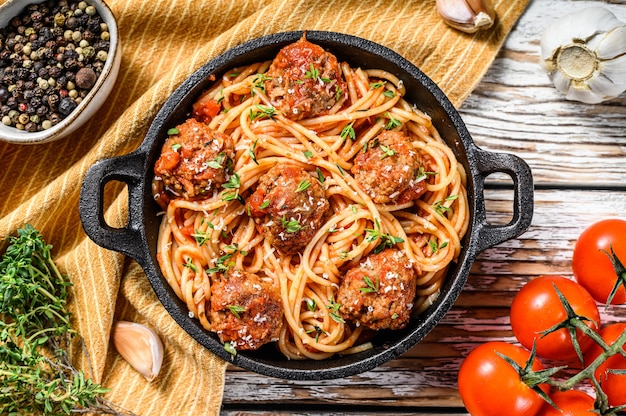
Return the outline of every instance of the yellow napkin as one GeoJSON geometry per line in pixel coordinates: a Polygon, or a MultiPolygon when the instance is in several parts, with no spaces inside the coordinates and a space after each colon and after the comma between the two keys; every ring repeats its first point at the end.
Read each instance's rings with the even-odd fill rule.
{"type": "MultiPolygon", "coordinates": [[[[175,324],[158,301],[141,269],[132,261],[95,245],[83,233],[78,214],[79,191],[85,172],[97,160],[127,153],[138,146],[159,107],[183,80],[208,60],[236,45],[255,37],[288,30],[330,30],[363,37],[391,48],[418,66],[438,84],[457,107],[468,96],[489,67],[507,35],[527,4],[529,0],[500,0],[496,2],[497,23],[490,31],[469,36],[446,26],[437,15],[434,0],[396,0],[364,2],[359,0],[215,0],[208,2],[193,0],[154,1],[150,0],[108,0],[109,5],[118,19],[123,52],[121,71],[113,91],[99,113],[76,134],[49,144],[29,146],[1,143],[0,150],[2,163],[0,179],[0,251],[4,251],[6,237],[28,222],[42,232],[62,270],[73,282],[71,306],[77,328],[84,338],[91,356],[92,378],[111,388],[108,399],[140,415],[217,414],[221,405],[226,364],[205,350],[175,324]],[[117,355],[110,340],[112,322],[121,319],[143,323],[155,329],[164,342],[165,356],[161,375],[149,384],[117,355]]],[[[127,209],[126,194],[112,186],[107,188],[108,202],[106,216],[112,226],[124,225],[127,209]]],[[[83,359],[77,364],[89,371],[83,359]]]]}

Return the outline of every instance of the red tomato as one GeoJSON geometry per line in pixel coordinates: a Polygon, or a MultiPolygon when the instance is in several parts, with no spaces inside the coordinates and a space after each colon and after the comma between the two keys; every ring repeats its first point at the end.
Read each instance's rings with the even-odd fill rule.
{"type": "MultiPolygon", "coordinates": [[[[458,376],[458,384],[459,392],[464,404],[471,415],[476,416],[534,416],[542,406],[544,401],[537,393],[521,381],[517,371],[501,357],[495,353],[498,352],[510,358],[523,367],[529,358],[530,352],[521,347],[503,342],[495,341],[482,344],[475,348],[466,358],[461,365],[458,376]]],[[[544,368],[539,360],[535,359],[532,366],[533,370],[538,371],[544,368]]],[[[548,395],[549,385],[541,385],[541,389],[548,395]]]]}
{"type": "MultiPolygon", "coordinates": [[[[600,322],[600,316],[598,308],[594,300],[586,290],[574,281],[562,276],[542,276],[532,280],[522,287],[513,300],[511,307],[510,317],[513,333],[522,345],[530,350],[536,340],[536,352],[541,357],[558,360],[575,360],[577,356],[568,329],[562,328],[545,336],[540,333],[562,322],[568,317],[555,289],[555,284],[568,301],[575,313],[589,319],[586,323],[590,328],[598,329],[600,322]]],[[[595,342],[577,329],[577,339],[583,354],[595,342]]]]}
{"type": "MultiPolygon", "coordinates": [[[[582,232],[578,239],[573,252],[572,265],[574,276],[579,283],[588,290],[595,300],[602,303],[607,303],[608,298],[617,280],[617,275],[609,256],[604,252],[611,253],[611,247],[623,265],[626,265],[626,221],[618,219],[608,219],[594,223],[582,232]]],[[[623,286],[618,289],[611,304],[622,304],[626,302],[626,292],[623,286]]]]}
{"type": "MultiPolygon", "coordinates": [[[[626,404],[626,374],[617,374],[609,372],[608,369],[619,370],[626,370],[626,359],[618,354],[610,357],[599,366],[595,373],[595,377],[601,384],[602,389],[608,397],[609,404],[614,407],[626,404]]],[[[626,323],[616,323],[604,326],[599,333],[608,345],[612,345],[623,332],[626,331],[626,323]]],[[[603,349],[595,343],[585,355],[585,360],[587,366],[592,362],[602,353],[603,349]]]]}
{"type": "Polygon", "coordinates": [[[578,390],[569,390],[565,391],[557,391],[551,394],[550,397],[557,406],[558,410],[548,403],[546,402],[540,411],[537,416],[590,416],[595,414],[593,412],[595,399],[586,393],[578,390]]]}

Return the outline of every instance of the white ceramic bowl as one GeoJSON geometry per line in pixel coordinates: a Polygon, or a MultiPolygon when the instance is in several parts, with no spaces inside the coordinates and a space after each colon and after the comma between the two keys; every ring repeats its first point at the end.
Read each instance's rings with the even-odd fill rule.
{"type": "MultiPolygon", "coordinates": [[[[28,132],[0,123],[0,140],[2,141],[20,144],[34,144],[50,142],[66,136],[75,131],[96,113],[105,101],[112,89],[118,76],[122,56],[116,20],[110,9],[103,0],[85,0],[87,4],[94,6],[99,14],[107,25],[110,36],[110,48],[108,52],[108,56],[102,71],[95,84],[86,96],[79,104],[72,113],[55,125],[48,129],[36,132],[28,132]]],[[[12,18],[18,15],[27,5],[41,3],[45,0],[9,0],[0,6],[0,27],[6,27],[12,18]]]]}

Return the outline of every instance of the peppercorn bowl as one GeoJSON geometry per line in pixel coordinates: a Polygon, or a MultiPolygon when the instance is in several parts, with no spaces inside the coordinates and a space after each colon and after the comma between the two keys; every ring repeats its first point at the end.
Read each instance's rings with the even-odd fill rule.
{"type": "Polygon", "coordinates": [[[64,137],[76,131],[98,111],[112,90],[117,78],[121,62],[121,50],[115,16],[103,0],[62,0],[52,3],[39,0],[7,0],[0,8],[0,140],[18,144],[33,144],[50,142],[64,137]]]}
{"type": "Polygon", "coordinates": [[[152,184],[155,163],[170,130],[188,117],[193,104],[214,81],[232,69],[273,58],[281,48],[300,39],[303,31],[278,33],[255,39],[235,47],[205,64],[180,85],[165,102],[153,121],[142,143],[133,153],[100,161],[90,167],[83,181],[79,206],[81,221],[86,234],[98,245],[128,255],[140,264],[163,306],[178,324],[199,343],[218,356],[242,368],[278,378],[301,380],[316,380],[346,377],[370,370],[402,354],[417,344],[437,325],[452,306],[463,289],[476,256],[484,250],[521,234],[530,226],[533,210],[533,184],[531,171],[526,163],[515,155],[485,151],[475,145],[459,114],[438,86],[415,66],[395,52],[369,40],[334,32],[306,31],[307,40],[336,54],[337,58],[365,69],[381,69],[395,75],[404,84],[407,100],[413,103],[428,115],[466,173],[469,222],[457,261],[451,264],[438,297],[423,312],[411,318],[406,328],[395,330],[381,330],[370,340],[371,348],[351,354],[334,356],[323,360],[296,360],[287,358],[271,345],[265,345],[256,350],[229,352],[214,332],[206,331],[178,297],[162,273],[157,258],[157,246],[162,210],[153,197],[152,184]],[[512,177],[514,192],[512,221],[504,225],[492,225],[487,222],[484,192],[485,178],[496,171],[512,177]],[[129,197],[127,225],[121,228],[110,227],[104,219],[104,192],[107,182],[120,181],[127,184],[129,197]]]}

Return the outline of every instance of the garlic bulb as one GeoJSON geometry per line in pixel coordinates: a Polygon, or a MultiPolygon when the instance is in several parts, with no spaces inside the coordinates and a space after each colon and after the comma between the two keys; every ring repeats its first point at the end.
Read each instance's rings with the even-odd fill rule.
{"type": "Polygon", "coordinates": [[[556,88],[566,95],[566,99],[592,104],[598,103],[616,97],[626,90],[626,24],[617,19],[613,13],[603,7],[591,7],[563,17],[545,29],[541,39],[541,49],[543,64],[556,88]]]}
{"type": "Polygon", "coordinates": [[[132,322],[123,321],[119,321],[114,324],[112,339],[118,352],[129,364],[149,381],[151,381],[157,376],[160,371],[163,359],[163,346],[161,341],[154,331],[143,325],[132,322]]]}
{"type": "Polygon", "coordinates": [[[486,29],[492,26],[495,20],[495,11],[491,0],[436,0],[437,11],[444,21],[450,26],[467,33],[474,33],[480,30],[486,29]]]}

